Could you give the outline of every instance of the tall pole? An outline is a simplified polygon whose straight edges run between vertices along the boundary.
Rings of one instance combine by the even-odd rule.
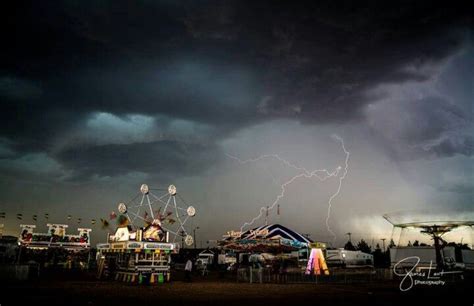
[[[196,249],[197,242],[196,237],[196,230],[199,229],[199,226],[198,226],[193,229],[194,243],[194,248]]]
[[[350,232],[346,233],[346,235],[348,235],[349,242],[351,242],[351,237],[352,233]]]
[[[381,239],[383,243],[383,252],[385,252],[385,242],[386,238],[383,238]]]
[[[180,231],[181,241],[181,248],[185,249],[184,248],[184,238],[185,234],[184,230],[182,230]]]

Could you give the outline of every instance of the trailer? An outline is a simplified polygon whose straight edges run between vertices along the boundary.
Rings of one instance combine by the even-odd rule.
[[[461,249],[462,261],[466,270],[474,271],[474,250],[467,249],[463,249],[462,251]]]
[[[329,267],[333,266],[339,266],[349,268],[372,267],[374,264],[373,255],[360,251],[356,251],[346,250],[342,248],[337,249],[330,249],[326,250],[326,261]]]
[[[408,246],[406,247],[393,247],[389,249],[390,257],[391,267],[404,268],[411,268],[415,266],[417,271],[425,269],[437,269],[436,247],[432,246]],[[442,262],[445,267],[449,269],[461,269],[465,268],[465,264],[460,261],[456,262],[455,247],[451,246],[445,246],[441,251]]]

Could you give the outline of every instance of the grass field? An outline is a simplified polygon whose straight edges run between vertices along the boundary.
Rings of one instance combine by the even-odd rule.
[[[196,280],[191,283],[177,281],[160,285],[146,286],[109,281],[83,280],[47,280],[43,279],[32,282],[3,284],[0,302],[1,306],[10,305],[194,305],[336,305],[401,305],[418,301],[423,305],[437,305],[442,298],[450,297],[458,299],[463,297],[467,301],[471,301],[466,305],[472,305],[473,299],[469,290],[472,284],[464,283],[432,287],[426,287],[416,286],[408,292],[400,292],[397,282],[368,283],[364,284],[258,284],[238,283],[231,281],[210,281]]]

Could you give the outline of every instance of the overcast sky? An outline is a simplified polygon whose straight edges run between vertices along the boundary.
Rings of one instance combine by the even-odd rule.
[[[434,7],[431,1],[403,2],[318,1],[310,4],[285,4],[273,1],[68,1],[60,2],[22,2],[2,13],[2,46],[0,53],[0,211],[6,211],[6,233],[18,234],[19,224],[33,222],[31,215],[49,213],[51,221],[64,223],[68,214],[87,220],[104,218],[122,202],[134,196],[142,183],[161,188],[175,183],[181,196],[199,211],[187,228],[199,227],[197,241],[219,239],[226,230],[236,229],[257,215],[261,206],[271,205],[282,190],[280,186],[301,172],[271,157],[242,164],[226,154],[246,160],[265,154],[276,154],[295,165],[310,170],[344,168],[345,152],[333,135],[340,135],[351,158],[339,195],[333,199],[329,225],[337,236],[336,243],[343,243],[347,231],[356,238],[379,239],[392,231],[381,215],[387,212],[421,209],[453,215],[473,213],[473,138],[474,58],[472,18],[467,8],[452,2],[448,7]],[[321,241],[333,239],[325,224],[329,199],[337,190],[342,172],[325,181],[303,177],[286,186],[285,196],[280,199],[280,215],[270,211],[269,222],[278,222]],[[92,227],[95,242],[105,235],[98,224]],[[24,215],[22,222],[15,219],[17,212]],[[37,224],[44,230],[42,217]],[[264,217],[254,224],[263,225]]]

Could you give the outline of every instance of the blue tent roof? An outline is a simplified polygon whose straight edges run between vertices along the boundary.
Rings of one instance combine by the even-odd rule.
[[[258,234],[264,232],[268,233],[263,237],[259,237],[262,238],[269,239],[279,237],[303,243],[311,243],[312,241],[299,233],[290,229],[279,224],[270,224],[272,225],[267,225],[255,228],[247,231],[242,234],[241,239],[255,239]]]

